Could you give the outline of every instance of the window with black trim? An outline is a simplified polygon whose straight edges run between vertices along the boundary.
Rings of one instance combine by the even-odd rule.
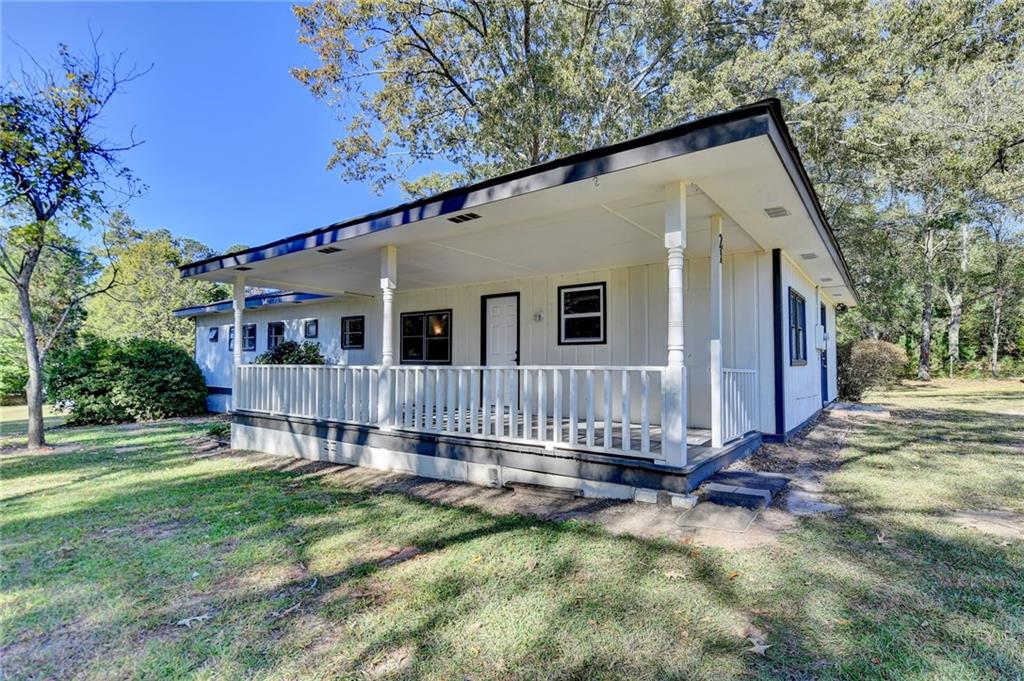
[[[341,345],[342,349],[363,349],[365,341],[365,316],[351,316],[341,318]]]
[[[606,344],[607,317],[606,282],[558,287],[559,332],[558,341],[559,345],[572,344]]]
[[[243,351],[255,351],[256,347],[256,324],[247,324],[243,326]],[[229,326],[228,345],[228,351],[233,353],[234,345],[235,331],[234,326]]]
[[[452,313],[450,309],[421,312],[402,313],[401,318],[401,362],[408,364],[451,364],[451,331]]]
[[[790,287],[789,292],[789,318],[790,340],[790,365],[806,365],[807,357],[806,316],[806,305],[804,297]]]
[[[209,342],[216,343],[219,339],[219,327],[213,327],[208,329],[208,338]]]
[[[318,319],[312,319],[304,321],[304,337],[307,339],[316,339],[318,336]]]
[[[284,341],[285,325],[283,322],[270,322],[267,326],[267,350],[272,349],[276,347]]]

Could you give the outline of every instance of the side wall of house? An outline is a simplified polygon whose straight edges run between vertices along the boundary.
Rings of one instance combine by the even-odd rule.
[[[836,365],[835,303],[826,295],[806,276],[790,254],[783,252],[781,260],[783,350],[785,415],[785,432],[789,432],[798,427],[819,411],[825,402],[834,400],[837,392]],[[806,321],[807,358],[804,364],[793,361],[790,337],[790,291],[794,291],[805,299]],[[816,326],[820,325],[820,305],[824,305],[826,310],[826,339],[825,350],[827,354],[826,395],[822,392],[821,354],[815,347]]]
[[[449,309],[452,313],[452,363],[460,366],[481,364],[481,296],[508,293],[519,294],[520,363],[526,365],[664,365],[667,360],[667,266],[652,264],[492,282],[484,284],[408,291],[398,290],[395,297],[395,339],[399,339],[401,313]],[[762,422],[770,433],[773,413],[771,330],[771,263],[769,254],[729,254],[723,260],[723,366],[759,371]],[[245,324],[256,323],[256,350],[243,353],[247,363],[266,350],[268,322],[285,321],[285,339],[303,341],[304,320],[318,319],[318,341],[329,363],[358,365],[380,363],[380,298],[352,298],[326,303],[289,306],[284,304],[245,312]],[[685,357],[689,386],[690,425],[707,428],[710,424],[709,335],[709,257],[686,259]],[[607,283],[607,343],[595,345],[558,345],[558,287],[599,282]],[[197,318],[196,358],[210,387],[230,389],[232,358],[227,341],[232,323],[231,312]],[[340,349],[340,318],[362,314],[366,319],[366,341],[364,350]],[[227,409],[226,396],[212,396],[210,408]],[[210,327],[220,328],[217,343],[207,340]]]

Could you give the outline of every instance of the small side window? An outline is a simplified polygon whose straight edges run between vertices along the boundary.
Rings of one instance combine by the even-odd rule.
[[[559,345],[578,344],[602,344],[606,342],[607,317],[606,302],[606,284],[603,282],[590,284],[558,287],[559,309],[559,334],[558,341]]]
[[[209,342],[214,343],[218,342],[219,338],[219,327],[213,327],[208,330],[208,338]]]
[[[284,341],[285,326],[283,322],[272,322],[268,324],[267,347],[268,350],[276,347]]]
[[[342,349],[363,349],[365,342],[365,316],[353,316],[341,318],[341,345]]]
[[[242,349],[245,351],[256,351],[256,324],[247,324],[243,326],[243,342]]]
[[[803,365],[807,364],[806,315],[806,305],[804,297],[791,288],[789,292],[789,316],[790,338],[790,361],[793,366]]]
[[[318,338],[318,319],[312,319],[310,320],[306,320],[304,324],[304,337],[307,339],[314,339]]]

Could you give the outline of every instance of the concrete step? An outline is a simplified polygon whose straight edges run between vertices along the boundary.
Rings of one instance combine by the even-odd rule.
[[[739,506],[755,509],[765,508],[770,504],[773,497],[788,486],[789,478],[780,474],[745,471],[719,471],[707,479],[698,492],[703,500],[726,506]]]

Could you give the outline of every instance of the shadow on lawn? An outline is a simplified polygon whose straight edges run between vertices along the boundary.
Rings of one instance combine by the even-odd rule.
[[[933,532],[866,514],[808,520],[784,547],[747,557],[738,576],[736,556],[725,552],[607,535],[591,525],[439,506],[377,488],[343,488],[343,468],[280,459],[251,469],[252,456],[199,458],[181,446],[182,430],[106,434],[81,452],[57,457],[5,457],[4,483],[35,475],[71,476],[75,479],[2,499],[3,589],[17,601],[19,589],[42,589],[53,598],[31,601],[4,616],[3,653],[8,674],[17,676],[132,675],[159,663],[168,675],[214,669],[247,676],[362,672],[373,675],[571,678],[723,677],[740,675],[868,678],[951,673],[1024,675],[1020,644],[994,635],[1021,629],[1024,576],[1019,551],[964,532]],[[851,463],[894,454],[915,440],[938,438],[944,425],[956,424],[966,445],[988,445],[991,429],[1014,434],[1021,425],[990,414],[982,424],[959,421],[962,413],[917,411],[913,428],[899,429],[895,444],[870,443]],[[764,659],[746,652],[741,627],[752,621],[774,644]],[[120,607],[89,612],[89,603],[74,600],[83,583],[98,576],[97,591]],[[78,482],[95,487],[96,495],[36,509],[45,491],[69,494]],[[418,556],[391,563],[386,558],[402,546],[418,546]],[[193,629],[173,625],[178,620],[208,613],[214,619]],[[146,451],[116,455],[113,446],[145,443]],[[207,578],[195,584],[189,576],[193,568]]]

